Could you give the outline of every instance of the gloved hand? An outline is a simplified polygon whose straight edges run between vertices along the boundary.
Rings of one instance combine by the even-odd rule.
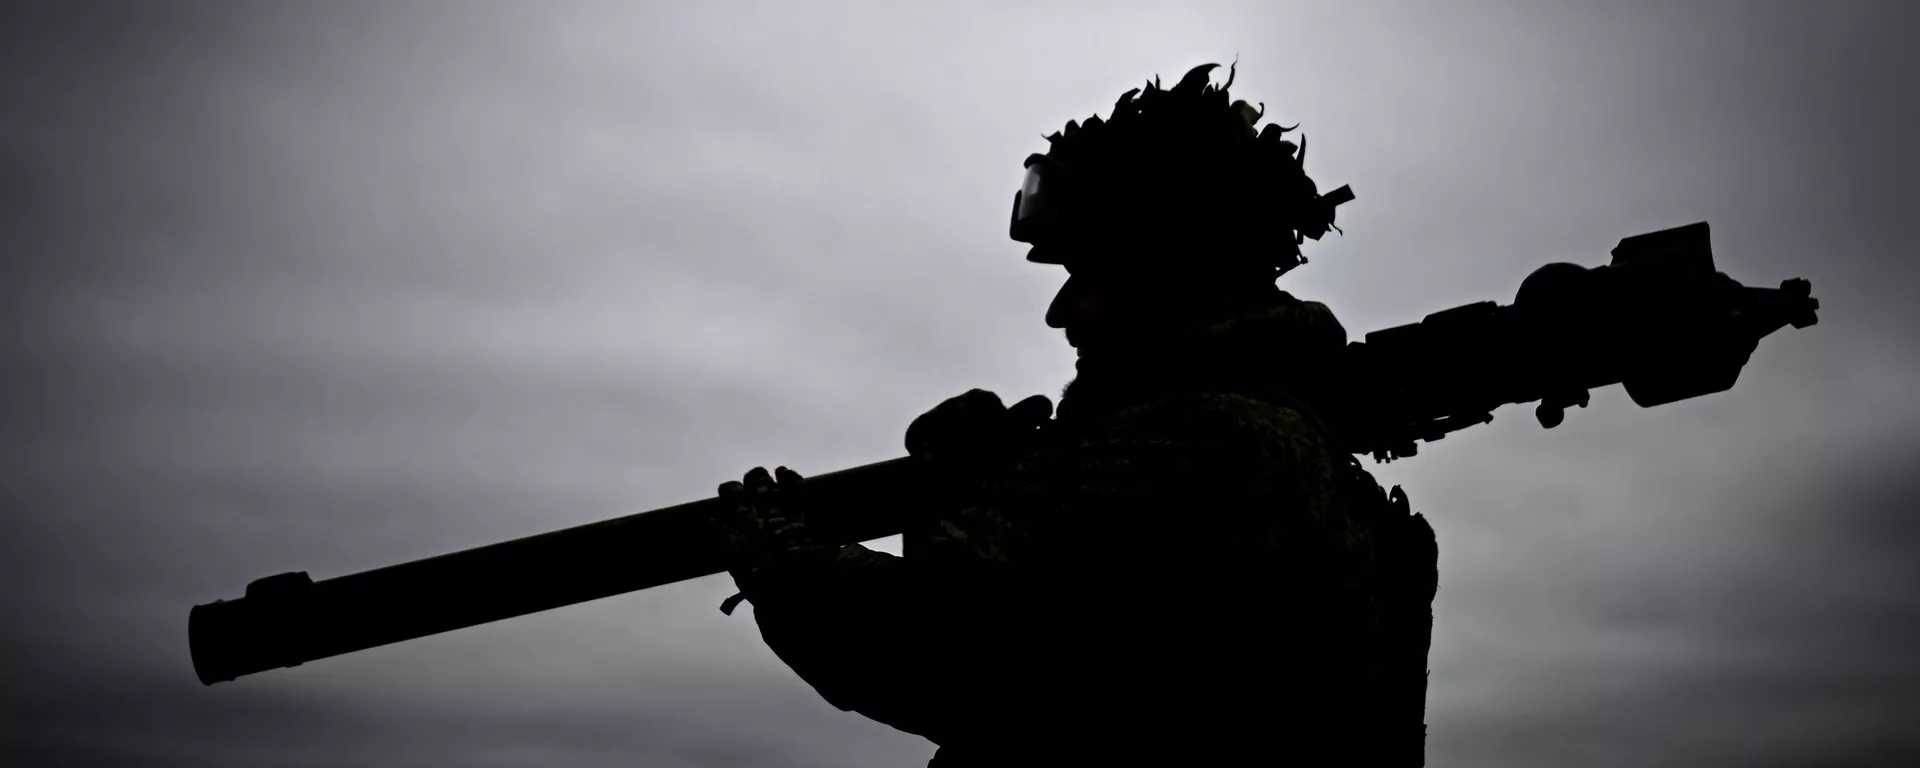
[[[914,420],[907,428],[905,442],[909,454],[929,469],[936,480],[957,485],[968,485],[1010,469],[1034,443],[1039,429],[1052,415],[1053,405],[1047,397],[1035,394],[1007,408],[995,393],[974,389],[947,400]]]
[[[748,576],[780,553],[808,548],[815,544],[806,523],[804,477],[782,465],[770,475],[764,467],[755,467],[745,474],[743,481],[728,481],[717,486],[722,508],[711,521],[724,534],[726,566],[739,579]],[[729,616],[744,596],[743,592],[728,598],[720,607]]]
[[[813,543],[806,525],[804,505],[804,477],[783,466],[770,475],[764,467],[755,467],[745,474],[743,481],[730,481],[719,484],[717,492],[723,507],[711,520],[725,537],[726,559],[730,570],[746,570],[758,565],[779,552],[808,546]]]

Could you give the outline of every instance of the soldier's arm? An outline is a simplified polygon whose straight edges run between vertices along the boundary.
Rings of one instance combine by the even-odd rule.
[[[852,544],[844,547],[819,546],[790,551],[749,571],[734,571],[736,582],[753,607],[755,619],[769,648],[830,704],[937,742],[958,731],[988,728],[994,713],[966,705],[979,691],[991,689],[999,668],[992,659],[1005,648],[999,643],[978,644],[983,635],[1010,624],[1004,596],[1010,580],[987,560],[974,564],[894,556]]]
[[[1035,644],[1039,604],[997,560],[899,558],[857,546],[798,549],[751,572],[734,573],[770,648],[832,705],[938,742],[950,732],[1001,729],[1016,719],[1005,700],[1046,688],[1033,677],[1056,667]],[[1073,514],[1087,515],[1068,532],[1088,549],[1108,552],[1086,563],[1102,570],[1103,594],[1062,595],[1097,636],[1109,600],[1134,601],[1133,606],[1115,606],[1122,614],[1152,607],[1146,589],[1180,602],[1192,597],[1177,590],[1219,563],[1217,541],[1250,541],[1274,517],[1276,497],[1282,507],[1309,507],[1300,473],[1285,471],[1317,446],[1312,435],[1287,437],[1291,415],[1238,400],[1210,399],[1141,410],[1124,420],[1114,439],[1092,442],[1068,452],[1084,485],[1071,491]],[[998,690],[999,707],[974,706]],[[1112,653],[1096,645],[1078,648],[1081,655]],[[1306,443],[1275,446],[1282,437]]]

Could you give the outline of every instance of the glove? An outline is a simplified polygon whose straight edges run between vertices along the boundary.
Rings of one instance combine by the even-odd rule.
[[[723,533],[725,554],[729,570],[737,574],[750,573],[781,553],[808,548],[815,544],[807,526],[804,505],[804,477],[782,465],[770,475],[764,467],[756,467],[745,474],[743,481],[727,481],[717,487],[722,509],[711,521]],[[744,597],[743,593],[728,598],[721,606],[722,613],[730,614]]]
[[[974,389],[947,400],[914,420],[907,429],[905,441],[908,453],[929,470],[937,481],[962,486],[972,485],[997,473],[1008,471],[1036,441],[1040,429],[1052,415],[1053,405],[1046,396],[1034,395],[1007,408],[995,393]]]

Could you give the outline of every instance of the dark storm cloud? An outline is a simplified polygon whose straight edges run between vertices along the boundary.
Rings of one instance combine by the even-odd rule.
[[[709,495],[714,483],[759,462],[821,472],[894,456],[901,424],[942,397],[976,385],[1015,395],[1056,389],[1069,357],[1038,319],[1059,275],[1020,264],[1002,229],[1016,162],[1066,119],[1103,111],[1140,78],[1242,53],[1237,92],[1307,127],[1316,179],[1353,184],[1362,198],[1287,288],[1334,304],[1353,336],[1471,300],[1508,299],[1526,270],[1552,259],[1597,264],[1621,236],[1707,218],[1722,268],[1752,285],[1805,275],[1827,306],[1821,326],[1768,340],[1733,393],[1643,412],[1612,391],[1550,433],[1519,408],[1379,473],[1404,484],[1441,529],[1443,567],[1430,716],[1433,765],[1908,765],[1920,749],[1897,725],[1918,715],[1913,502],[1920,375],[1911,288],[1914,103],[1893,73],[1912,70],[1910,6],[1895,4],[1424,4],[1187,10],[1116,4],[953,9],[874,3],[671,8],[639,4],[215,3],[16,3],[0,34],[0,603],[5,670],[0,763],[129,765],[910,765],[932,748],[822,703],[762,648],[748,618],[714,611],[731,584],[706,579],[201,688],[186,665],[185,609],[285,569],[331,576]]]

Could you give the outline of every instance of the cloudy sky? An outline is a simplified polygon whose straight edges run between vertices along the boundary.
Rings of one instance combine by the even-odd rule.
[[[1620,237],[1708,219],[1721,269],[1752,285],[1806,276],[1825,306],[1819,326],[1769,338],[1731,393],[1644,411],[1613,389],[1548,433],[1521,407],[1380,470],[1436,522],[1443,551],[1429,718],[1431,766],[1892,766],[1920,764],[1920,503],[1920,314],[1914,300],[1915,185],[1914,12],[1893,3],[998,3],[188,2],[0,3],[0,696],[0,764],[29,766],[906,766],[924,764],[933,746],[825,705],[762,647],[749,616],[717,613],[729,580],[708,578],[203,687],[187,660],[186,611],[270,573],[304,569],[319,579],[690,500],[759,463],[820,473],[896,456],[909,419],[963,389],[1055,394],[1071,370],[1071,351],[1041,316],[1063,273],[1023,262],[1004,226],[1021,159],[1068,119],[1085,119],[1146,78],[1240,58],[1235,91],[1311,137],[1310,173],[1360,196],[1285,288],[1330,303],[1354,335],[1476,300],[1508,300],[1525,273],[1548,260],[1600,264]]]

